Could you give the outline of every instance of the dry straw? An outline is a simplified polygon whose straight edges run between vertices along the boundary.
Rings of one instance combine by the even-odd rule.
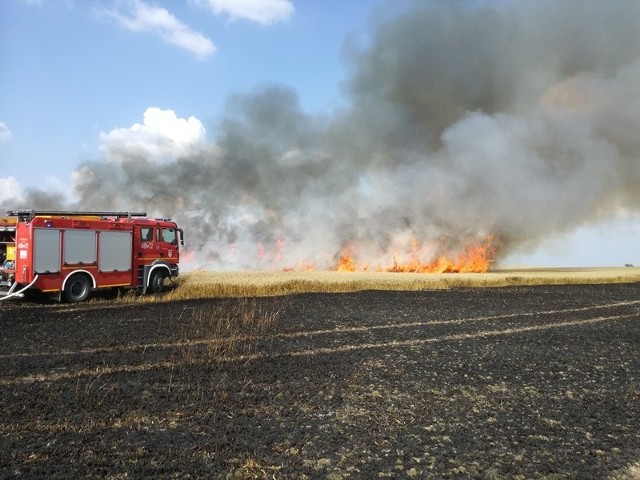
[[[542,269],[509,269],[497,270],[485,273],[435,274],[376,272],[271,272],[257,271],[235,272],[218,272],[202,271],[190,272],[180,277],[175,288],[162,296],[162,300],[179,300],[203,298],[272,296],[314,292],[334,293],[367,290],[390,290],[413,291],[458,288],[577,284],[631,283],[640,281],[640,268],[618,268]]]

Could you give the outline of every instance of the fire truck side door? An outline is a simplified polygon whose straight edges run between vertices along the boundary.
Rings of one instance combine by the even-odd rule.
[[[140,244],[140,249],[138,255],[146,257],[153,255],[155,250],[154,235],[154,228],[150,226],[141,226],[139,229],[139,234],[138,236]]]

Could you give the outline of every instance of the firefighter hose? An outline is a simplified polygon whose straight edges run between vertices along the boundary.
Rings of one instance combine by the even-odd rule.
[[[1,297],[0,301],[17,296],[22,297],[24,292],[34,284],[38,278],[38,277],[37,273],[31,283],[27,285],[27,286],[16,292],[12,292],[12,290],[16,287],[17,283],[14,283],[5,296]]]

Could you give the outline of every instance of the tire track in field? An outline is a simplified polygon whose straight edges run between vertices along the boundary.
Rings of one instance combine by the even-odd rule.
[[[596,317],[588,319],[549,323],[512,328],[488,330],[484,330],[471,333],[462,333],[429,338],[398,341],[394,341],[379,343],[368,343],[349,345],[338,347],[310,349],[273,355],[274,356],[310,356],[315,355],[347,352],[367,349],[408,347],[448,341],[457,341],[506,335],[561,328],[567,327],[600,323],[610,321],[616,321],[634,318],[638,319],[638,313],[603,317]]]
[[[183,340],[168,342],[155,342],[131,345],[119,345],[107,347],[95,347],[76,350],[62,350],[50,352],[31,352],[7,354],[0,355],[0,360],[7,359],[70,356],[99,354],[116,352],[123,353],[140,351],[144,352],[149,349],[168,349],[204,345],[222,344],[241,341],[264,340],[283,340],[301,338],[308,338],[328,335],[360,333],[383,330],[399,330],[409,328],[436,326],[459,325],[498,320],[506,320],[524,317],[531,317],[583,312],[636,305],[640,305],[640,300],[635,300],[580,307],[547,310],[532,312],[520,312],[445,320],[432,320],[360,326],[280,333],[264,336],[247,335],[230,338],[214,338],[194,340]]]
[[[482,330],[470,333],[462,333],[399,341],[395,340],[384,342],[357,343],[324,348],[311,348],[294,350],[286,352],[259,352],[251,354],[224,357],[217,360],[222,363],[247,362],[263,359],[273,359],[291,357],[305,357],[353,352],[357,351],[394,348],[405,348],[447,342],[463,341],[541,331],[633,319],[639,321],[638,312],[628,314],[594,317],[586,319],[579,319],[525,326],[499,329]],[[70,371],[34,374],[14,378],[0,379],[0,386],[6,386],[42,382],[52,382],[76,379],[83,377],[99,377],[112,374],[141,372],[156,369],[173,369],[179,365],[203,365],[209,361],[192,361],[188,362],[164,361],[134,365],[130,364],[111,366],[101,366],[93,368],[84,368]]]

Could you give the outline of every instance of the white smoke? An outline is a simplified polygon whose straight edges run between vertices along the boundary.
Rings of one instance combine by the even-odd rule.
[[[154,214],[170,215],[185,226],[189,248],[200,253],[199,261],[209,268],[286,268],[312,263],[320,269],[333,266],[344,248],[351,248],[361,263],[383,267],[417,249],[426,262],[444,249],[454,254],[492,234],[499,258],[534,247],[549,239],[619,213],[640,211],[640,170],[639,153],[640,101],[635,93],[640,77],[640,3],[633,1],[564,0],[524,0],[517,2],[455,2],[443,1],[409,2],[410,8],[378,22],[365,45],[348,44],[344,52],[351,72],[344,87],[349,105],[325,118],[304,112],[293,89],[274,85],[230,98],[210,140],[199,120],[179,118],[171,111],[148,109],[143,123],[101,135],[106,161],[85,162],[74,175],[74,189],[82,208],[146,209]]]

